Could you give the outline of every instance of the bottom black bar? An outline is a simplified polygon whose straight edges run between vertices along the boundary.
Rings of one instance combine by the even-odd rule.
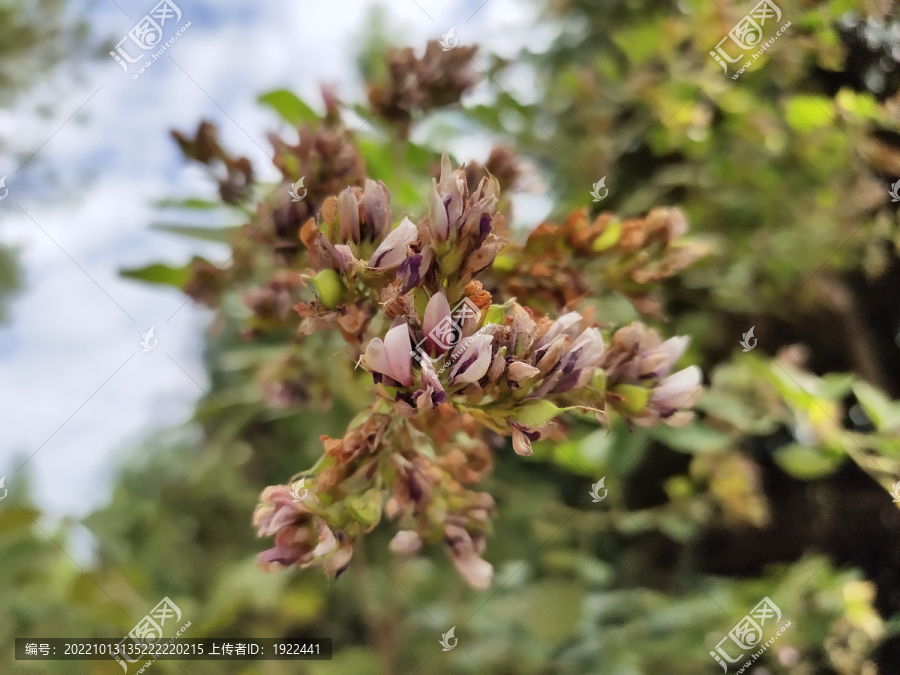
[[[82,638],[15,638],[15,659],[20,660],[95,660],[116,659],[127,668],[127,664],[137,664],[152,660],[332,660],[332,638],[316,638],[289,640],[279,639],[174,638],[129,639]]]

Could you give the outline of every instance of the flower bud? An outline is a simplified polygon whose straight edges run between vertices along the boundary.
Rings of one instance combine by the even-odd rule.
[[[386,186],[380,181],[366,180],[363,204],[368,239],[375,242],[390,231],[392,220],[389,207],[390,201],[390,194]]]
[[[432,236],[438,242],[448,241],[450,233],[448,215],[446,208],[438,191],[437,185],[433,183],[429,199],[429,223]]]
[[[315,285],[319,297],[324,306],[329,309],[334,309],[339,303],[343,290],[343,285],[337,272],[332,269],[322,269],[312,280]]]
[[[348,188],[340,194],[339,211],[340,230],[342,241],[346,243],[351,241],[355,244],[359,244],[360,240],[360,231],[359,208],[358,202],[352,188]]]
[[[520,361],[515,361],[507,367],[507,380],[511,389],[519,389],[524,380],[534,377],[540,373],[539,369],[524,362]]]
[[[348,498],[345,501],[348,510],[355,520],[367,527],[373,526],[381,520],[382,506],[383,501],[381,491],[376,488],[372,488],[361,495]]]

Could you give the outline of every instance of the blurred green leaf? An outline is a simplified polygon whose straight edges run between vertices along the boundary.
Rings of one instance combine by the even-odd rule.
[[[809,480],[820,478],[833,473],[841,463],[842,458],[827,455],[820,449],[795,443],[781,448],[773,455],[777,464],[788,473],[800,479]]]
[[[318,121],[319,117],[309,106],[293,93],[287,90],[281,89],[262,95],[258,98],[259,102],[271,108],[276,112],[286,121],[295,127],[305,123],[310,123]]]
[[[853,390],[866,414],[880,431],[893,431],[900,428],[900,402],[893,402],[879,390],[863,381],[859,381],[853,384]]]
[[[178,225],[162,223],[157,223],[150,226],[153,230],[171,233],[190,238],[221,243],[228,243],[232,235],[241,229],[237,227],[216,228],[188,225]]]
[[[676,427],[662,426],[657,435],[660,441],[677,450],[689,453],[706,453],[723,451],[729,448],[732,442],[730,435],[700,423],[693,423],[682,427]]]
[[[825,97],[800,95],[791,99],[786,106],[785,119],[792,128],[804,132],[830,125],[834,117],[833,104],[831,100]]]
[[[183,287],[190,277],[190,271],[189,267],[185,267],[177,268],[162,264],[153,264],[143,268],[131,269],[125,269],[120,271],[121,275],[127,278],[153,283],[169,285],[179,288]]]

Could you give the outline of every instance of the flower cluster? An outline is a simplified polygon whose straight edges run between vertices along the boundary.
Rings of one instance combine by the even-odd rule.
[[[698,367],[691,366],[673,374],[669,373],[688,345],[688,337],[673,337],[663,342],[655,332],[636,322],[616,332],[602,362],[607,378],[607,400],[613,408],[639,426],[650,426],[664,419],[671,426],[680,426],[691,420],[692,412],[685,410],[701,391],[702,373]]]
[[[373,316],[379,303],[391,318],[414,313],[413,291],[435,292],[444,286],[449,296],[458,298],[475,275],[489,266],[506,240],[492,231],[502,223],[502,215],[495,212],[500,188],[496,180],[488,176],[483,178],[474,192],[469,192],[464,169],[452,171],[449,158],[444,154],[440,181],[434,181],[431,192],[429,214],[416,225],[406,217],[392,230],[391,192],[383,183],[367,179],[364,189],[348,187],[337,196],[324,201],[318,222],[311,218],[300,231],[300,238],[308,250],[310,265],[317,274],[312,279],[317,291],[316,304],[300,303],[298,310],[305,320],[300,329],[302,334],[329,327],[355,308],[368,319]]]
[[[322,567],[329,576],[338,577],[351,561],[355,541],[387,519],[399,528],[389,547],[400,556],[441,543],[464,580],[477,589],[490,586],[493,568],[483,557],[495,508],[491,495],[468,488],[492,471],[494,454],[508,446],[521,456],[532,455],[534,442],[554,432],[555,419],[568,410],[592,412],[603,425],[616,415],[638,425],[684,423],[701,380],[697,368],[670,372],[686,346],[685,337],[664,341],[638,323],[610,335],[595,320],[588,292],[602,285],[629,298],[639,309],[653,314],[655,286],[704,253],[702,247],[683,238],[687,223],[677,209],[656,209],[642,219],[623,221],[605,213],[590,222],[582,210],[560,226],[544,223],[523,244],[507,247],[510,200],[501,202],[501,190],[528,184],[529,173],[511,148],[496,148],[483,166],[474,163],[455,169],[445,153],[437,170],[428,159],[418,169],[434,176],[428,193],[422,195],[420,217],[398,217],[389,186],[366,174],[364,161],[340,118],[338,99],[323,89],[327,113],[319,124],[300,127],[296,146],[270,135],[282,181],[251,210],[253,171],[245,158],[231,156],[219,146],[214,125],[202,123],[194,138],[174,133],[186,156],[205,165],[219,182],[221,197],[237,211],[252,213],[248,223],[225,232],[233,250],[230,264],[222,269],[197,257],[179,284],[195,299],[215,307],[226,288],[240,287],[247,310],[240,337],[250,341],[265,335],[288,346],[257,369],[257,384],[269,405],[282,410],[328,405],[331,397],[322,350],[333,351],[338,332],[358,366],[371,374],[375,399],[340,438],[321,437],[325,452],[316,465],[285,484],[264,489],[254,520],[260,537],[274,537],[274,546],[259,556],[264,569]],[[473,82],[468,48],[442,53],[434,43],[419,60],[409,51],[389,54],[390,87],[369,87],[371,107],[405,136],[416,111],[454,103]],[[289,198],[288,188],[303,176],[306,193],[300,202]]]
[[[454,170],[444,153],[439,180],[432,181],[427,212],[416,224],[406,216],[394,227],[390,189],[380,181],[366,180],[364,188],[348,187],[323,202],[319,216],[301,227],[300,238],[307,248],[315,299],[298,304],[302,335],[337,326],[349,343],[360,345],[359,365],[371,374],[378,401],[358,417],[342,439],[322,438],[326,454],[313,469],[302,474],[309,495],[299,502],[289,486],[274,486],[265,490],[255,520],[260,536],[275,536],[275,547],[260,555],[264,567],[321,565],[328,573],[341,574],[352,554],[353,542],[386,518],[399,521],[401,528],[390,545],[396,554],[415,554],[424,543],[443,542],[460,575],[476,589],[489,586],[493,567],[482,558],[495,504],[489,494],[470,491],[463,485],[478,480],[493,464],[487,438],[511,437],[511,448],[520,455],[532,455],[534,442],[548,434],[556,417],[570,409],[593,411],[602,422],[614,413],[643,426],[658,420],[681,424],[690,413],[684,409],[701,384],[696,367],[669,374],[688,342],[684,337],[664,341],[638,323],[616,332],[608,349],[600,329],[581,312],[571,311],[553,320],[511,299],[499,305],[476,277],[491,266],[506,240],[497,234],[504,222],[497,210],[499,183],[487,174],[470,193],[465,169]]]
[[[688,223],[679,208],[655,208],[643,218],[621,220],[609,212],[603,212],[591,221],[585,208],[576,211],[561,225],[543,222],[529,236],[524,246],[505,252],[502,264],[492,269],[492,276],[512,294],[531,303],[549,308],[572,305],[599,287],[615,291],[630,299],[636,308],[646,315],[661,316],[661,309],[654,293],[659,283],[677,274],[708,253],[708,245],[685,237]]]
[[[472,87],[477,81],[471,60],[478,48],[473,46],[461,46],[445,52],[438,41],[430,41],[422,58],[416,57],[412,48],[389,49],[386,56],[389,79],[382,85],[373,84],[368,86],[368,96],[371,107],[380,116],[398,126],[402,135],[407,136],[414,113],[446,106],[458,102],[464,92]]]

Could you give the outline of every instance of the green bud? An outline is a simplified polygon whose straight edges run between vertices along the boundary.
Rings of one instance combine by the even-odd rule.
[[[517,264],[515,259],[506,256],[498,255],[494,260],[492,267],[495,270],[501,272],[513,272]]]
[[[650,394],[650,389],[632,385],[620,384],[609,391],[619,400],[613,402],[614,407],[618,410],[624,413],[634,415],[639,413],[644,410],[648,402]]]
[[[420,287],[414,292],[414,306],[418,317],[421,321],[424,317],[424,316],[427,305],[430,298],[425,289]]]
[[[383,502],[381,492],[378,488],[372,488],[361,495],[350,497],[344,501],[348,510],[357,521],[366,526],[372,526],[379,522],[381,518]]]
[[[440,270],[442,275],[447,278],[458,272],[462,263],[465,253],[465,249],[458,247],[452,247],[443,257],[439,259]]]
[[[619,222],[612,222],[606,229],[592,244],[592,250],[595,252],[602,252],[614,246],[620,239],[622,232],[622,224]]]
[[[313,279],[319,297],[326,308],[333,309],[338,305],[344,289],[339,275],[334,269],[322,269]]]
[[[517,408],[510,417],[514,421],[532,427],[538,427],[548,422],[563,412],[563,409],[559,408],[551,402],[546,400],[541,400],[528,403]]]
[[[601,398],[605,397],[607,384],[607,373],[601,368],[597,368],[591,382],[591,387],[598,393]]]

